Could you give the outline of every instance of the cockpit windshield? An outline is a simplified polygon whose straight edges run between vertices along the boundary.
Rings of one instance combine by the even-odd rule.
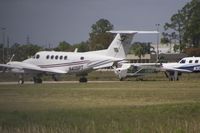
[[[184,64],[186,61],[187,60],[183,59],[179,61],[180,64]]]

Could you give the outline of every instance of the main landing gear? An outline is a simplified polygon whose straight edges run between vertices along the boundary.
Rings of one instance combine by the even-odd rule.
[[[182,74],[177,71],[168,71],[170,72],[165,72],[165,76],[170,80],[168,81],[178,81],[179,80],[179,76]]]
[[[41,84],[42,82],[42,80],[40,76],[34,76],[33,79],[34,83],[37,84]]]
[[[19,76],[18,84],[24,84],[24,76],[25,75],[21,74]]]
[[[87,78],[85,77],[81,77],[79,80],[80,83],[87,83]]]
[[[18,84],[24,84],[24,79],[19,79],[18,82]]]

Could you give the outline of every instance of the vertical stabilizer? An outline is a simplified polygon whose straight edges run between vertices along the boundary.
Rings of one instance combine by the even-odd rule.
[[[111,33],[115,33],[116,35],[114,39],[108,48],[105,55],[114,57],[119,58],[126,58],[126,56],[128,53],[131,46],[131,43],[133,39],[133,36],[138,33],[159,33],[156,31],[108,31]]]
[[[112,33],[116,33],[116,35],[110,46],[108,47],[107,51],[106,55],[107,53],[107,56],[110,56],[118,58],[126,58],[126,56],[128,53],[131,46],[131,43],[133,39],[133,36],[137,33],[133,32],[127,32],[129,31],[125,32],[115,31],[109,31]]]

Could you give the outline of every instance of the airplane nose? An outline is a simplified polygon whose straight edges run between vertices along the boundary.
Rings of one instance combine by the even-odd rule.
[[[163,67],[166,67],[166,64],[163,64],[162,62],[161,67],[165,68]]]
[[[121,70],[120,69],[116,69],[114,72],[117,74],[119,74]]]

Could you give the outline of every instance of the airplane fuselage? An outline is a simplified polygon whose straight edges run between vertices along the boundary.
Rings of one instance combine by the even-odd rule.
[[[36,53],[32,58],[30,58],[23,61],[22,60],[23,65],[28,65],[30,68],[32,64],[34,66],[32,67],[37,67],[45,69],[50,69],[48,70],[54,69],[59,70],[68,74],[75,73],[81,73],[82,71],[91,70],[101,65],[106,65],[110,66],[110,64],[113,64],[113,60],[117,59],[115,58],[101,55],[97,55],[92,53],[83,53],[65,52],[46,51],[44,51]],[[12,66],[14,64],[17,64],[17,62],[12,62]]]
[[[187,57],[182,59],[177,63],[165,63],[161,66],[163,66],[163,69],[172,70],[174,69],[175,71],[177,68],[177,71],[180,70],[180,72],[200,72],[200,57]]]

